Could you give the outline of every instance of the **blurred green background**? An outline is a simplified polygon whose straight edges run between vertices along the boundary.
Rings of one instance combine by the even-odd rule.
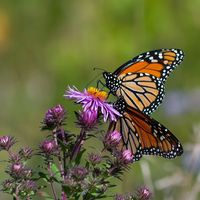
[[[59,103],[63,104],[68,110],[68,129],[74,130],[74,116],[72,111],[75,107],[70,101],[66,101],[63,97],[65,89],[68,85],[73,85],[82,90],[92,78],[100,72],[93,71],[93,67],[98,67],[113,71],[120,65],[137,54],[150,50],[161,48],[178,48],[183,49],[186,55],[184,62],[171,76],[166,85],[166,96],[180,91],[183,97],[189,95],[188,101],[195,97],[195,109],[187,109],[179,114],[171,115],[166,111],[171,105],[166,99],[164,103],[153,116],[171,130],[181,141],[184,147],[189,144],[196,145],[192,127],[200,121],[198,106],[200,107],[198,100],[200,61],[199,57],[200,51],[199,39],[200,33],[200,0],[191,1],[173,0],[164,1],[156,0],[126,0],[122,1],[112,0],[105,1],[101,0],[70,1],[52,0],[21,0],[15,1],[0,1],[0,107],[0,129],[1,135],[9,134],[17,137],[21,145],[28,145],[35,148],[45,133],[39,131],[40,123],[47,109]],[[124,175],[122,182],[118,181],[116,192],[120,193],[133,191],[137,186],[145,184],[152,188],[154,195],[154,199],[184,199],[186,193],[191,193],[192,185],[196,183],[195,174],[185,170],[181,157],[174,160],[166,160],[162,158],[147,157],[132,165],[131,170]],[[158,181],[163,178],[168,178],[174,175],[188,177],[176,185],[162,189]],[[179,102],[171,106],[179,106]],[[0,194],[1,199],[7,198]],[[200,198],[197,193],[196,199]],[[0,167],[2,173],[4,168]],[[192,107],[193,102],[188,108]]]

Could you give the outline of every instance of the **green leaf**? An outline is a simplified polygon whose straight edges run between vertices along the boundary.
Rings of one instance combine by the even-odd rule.
[[[100,199],[108,197],[109,196],[103,195],[98,196],[96,199]]]
[[[48,193],[44,192],[43,193],[42,191],[41,196],[44,197],[45,200],[53,200],[53,199]],[[42,199],[43,199],[44,198],[42,198]]]
[[[112,188],[118,186],[115,184],[111,184],[107,186],[110,188]]]
[[[48,175],[42,172],[38,172],[39,177],[43,179],[45,182],[49,182],[50,179],[49,179]]]
[[[68,148],[68,142],[67,144],[58,138],[57,138],[59,142],[59,146],[61,146],[62,150],[62,151],[66,151]]]
[[[71,191],[69,186],[65,185],[62,186],[63,191],[67,194],[70,194],[70,190]]]
[[[69,199],[72,199],[70,197],[72,194],[73,200],[79,200],[79,198],[81,194],[81,193],[76,190],[75,190],[69,186],[67,185],[63,185],[62,188],[63,191],[67,194]]]
[[[81,159],[83,155],[86,150],[84,148],[83,150],[79,152],[75,160],[75,162],[78,166],[80,164],[81,160]]]
[[[90,165],[91,164],[87,161],[85,165],[86,168],[89,168]]]
[[[61,180],[61,175],[60,171],[57,166],[53,163],[51,166],[51,169],[54,175],[54,180],[58,182],[62,181]]]

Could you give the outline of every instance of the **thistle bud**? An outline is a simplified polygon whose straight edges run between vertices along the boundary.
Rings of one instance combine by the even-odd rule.
[[[137,191],[137,196],[139,200],[150,200],[152,196],[152,193],[151,192],[147,187],[143,186],[144,187],[140,187]]]
[[[77,124],[86,129],[86,130],[90,130],[94,128],[95,128],[96,123],[97,125],[98,113],[95,111],[85,110],[87,111],[83,111],[79,113],[76,113],[78,121]]]
[[[62,125],[63,121],[64,123],[65,115],[66,112],[63,107],[64,106],[58,105],[50,109],[46,112],[45,117],[43,121],[44,127],[43,125],[42,129],[49,129],[51,130],[58,126]]]
[[[114,200],[126,200],[126,197],[125,196],[120,194],[116,194],[116,197],[115,195]]]
[[[80,180],[84,179],[87,174],[88,174],[88,170],[86,168],[79,166],[77,166],[72,169],[72,174],[76,179]]]
[[[18,154],[14,153],[10,153],[10,162],[14,163],[18,163],[21,159],[21,156]]]
[[[2,184],[2,188],[3,186],[2,190],[5,191],[11,191],[15,184],[14,185],[13,180],[10,180],[9,179],[5,180]]]
[[[35,181],[30,180],[26,180],[23,184],[22,187],[24,188],[21,188],[25,191],[27,192],[25,193],[31,193],[29,192],[36,191],[37,190],[37,186]]]
[[[94,165],[99,164],[100,163],[102,159],[101,155],[96,154],[92,153],[90,154],[89,155],[89,161]]]
[[[122,162],[124,164],[128,164],[132,162],[133,161],[133,157],[134,157],[131,151],[127,149],[128,150],[124,150],[119,157],[120,162]]]
[[[11,176],[15,178],[19,178],[24,176],[24,165],[21,163],[13,163],[10,167],[10,171],[9,172]]]
[[[7,136],[0,136],[0,150],[7,150],[8,151],[12,145],[16,143],[15,139],[13,138],[15,137]]]
[[[28,147],[26,147],[22,148],[19,152],[19,154],[22,158],[26,159],[26,160],[31,158],[32,156],[33,150],[32,149]]]
[[[55,141],[53,140],[46,140],[42,142],[40,146],[41,151],[45,154],[48,155],[54,154],[54,155],[56,154],[58,150],[58,146],[57,146]]]
[[[121,134],[117,131],[112,131],[114,132],[109,132],[105,135],[104,140],[104,144],[106,148],[110,149],[116,146],[120,143],[121,139]]]

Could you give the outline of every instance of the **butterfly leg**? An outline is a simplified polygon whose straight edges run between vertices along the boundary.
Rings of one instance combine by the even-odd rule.
[[[112,92],[109,92],[107,98],[109,98],[109,97],[111,93]]]
[[[106,85],[100,80],[98,80],[97,83],[97,87],[98,89],[100,84],[104,87],[106,87]]]

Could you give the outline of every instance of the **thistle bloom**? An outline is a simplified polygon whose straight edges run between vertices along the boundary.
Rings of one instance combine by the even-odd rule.
[[[0,150],[4,150],[3,149],[8,151],[13,144],[15,144],[15,142],[16,142],[14,138],[10,136],[1,136],[0,139]]]
[[[2,184],[3,188],[1,189],[4,191],[8,191],[6,190],[10,191],[14,186],[13,180],[10,180],[9,179],[5,180]]]
[[[109,148],[110,149],[112,147],[114,147],[120,143],[121,138],[121,134],[117,131],[112,131],[114,132],[109,132],[105,135],[104,142],[105,147]]]
[[[22,188],[19,188],[24,190],[28,193],[32,191],[36,191],[37,189],[37,185],[35,181],[30,180],[27,180],[22,184]]]
[[[140,188],[137,190],[137,196],[139,200],[150,200],[152,196],[152,193],[150,191],[147,187],[144,186]]]
[[[46,112],[45,117],[43,121],[44,125],[43,129],[53,129],[57,126],[61,125],[64,122],[65,116],[66,111],[64,110],[63,106],[59,105],[56,106],[50,109]]]
[[[124,195],[118,194],[117,194],[114,199],[117,200],[126,200],[126,197]]]
[[[79,180],[80,180],[84,179],[87,174],[88,174],[88,170],[86,168],[79,166],[75,166],[72,170],[72,175]]]
[[[103,118],[105,122],[106,122],[109,117],[111,121],[116,121],[116,116],[121,116],[119,112],[112,107],[114,106],[106,102],[107,96],[108,96],[106,92],[93,87],[89,87],[88,89],[84,89],[84,91],[83,92],[77,91],[79,90],[74,87],[72,88],[69,87],[64,96],[67,98],[74,99],[77,101],[75,102],[82,104],[83,110],[86,111],[95,112],[97,117],[99,111],[103,114]]]
[[[133,161],[133,157],[134,157],[131,151],[127,149],[128,150],[124,150],[121,154],[120,158],[119,158],[122,163],[124,164],[128,164],[132,162]]]
[[[22,158],[19,154],[14,153],[10,153],[10,162],[15,162],[15,163],[20,161]]]
[[[90,154],[89,155],[89,161],[94,165],[99,164],[100,163],[102,159],[101,155],[96,154],[92,153]]]
[[[27,147],[23,147],[19,152],[19,154],[22,158],[26,159],[30,159],[32,156],[33,150],[31,148]]]
[[[55,154],[57,152],[58,148],[55,141],[53,140],[46,140],[42,142],[40,146],[40,150],[41,149],[43,153],[48,154],[46,155]]]
[[[28,178],[32,177],[33,173],[32,169],[28,168],[25,168],[24,171],[24,177]]]
[[[60,142],[64,142],[64,143],[68,142],[68,141],[70,137],[70,135],[67,131],[59,129],[57,130],[56,131],[57,138],[58,140],[58,144],[60,144]]]
[[[22,177],[24,174],[24,165],[21,163],[13,163],[10,167],[10,175],[13,177]]]
[[[94,128],[97,122],[97,117],[98,119],[97,112],[87,111],[83,111],[79,113],[77,113],[78,122],[77,122],[80,126],[85,128],[86,129],[90,129]]]

